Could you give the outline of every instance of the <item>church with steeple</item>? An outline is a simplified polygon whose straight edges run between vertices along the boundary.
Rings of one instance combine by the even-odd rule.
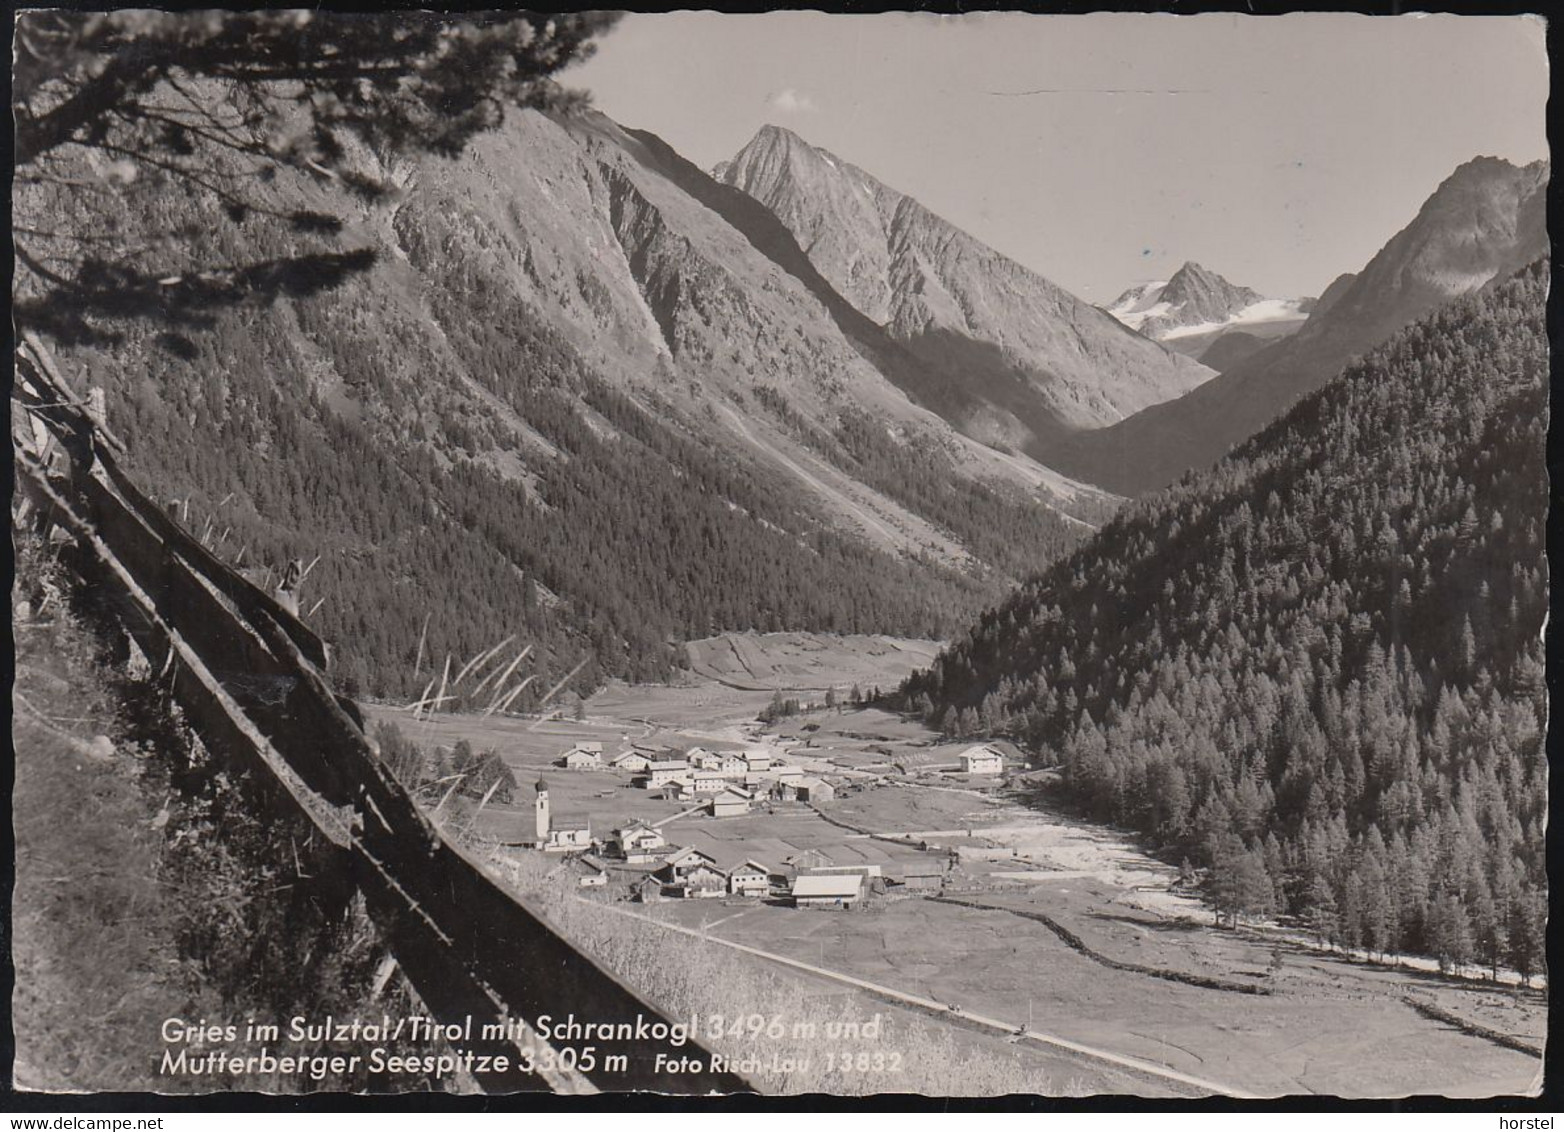
[[[535,785],[535,846],[549,852],[566,852],[588,850],[593,846],[589,819],[585,817],[569,816],[563,814],[555,815],[552,811],[547,781],[540,776]]]

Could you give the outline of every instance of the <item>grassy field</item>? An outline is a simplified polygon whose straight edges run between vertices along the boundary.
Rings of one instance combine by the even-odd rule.
[[[914,671],[926,667],[941,647],[936,641],[861,635],[832,636],[808,633],[727,633],[686,643],[688,666],[699,678],[732,687],[756,690],[823,691],[833,687],[844,693],[856,684],[865,690],[877,686],[888,691]]]
[[[870,913],[827,914],[766,907],[714,924],[711,934],[758,946],[1019,1024],[1027,1021],[1035,1028],[1267,1095],[1314,1093],[1359,1096],[1396,1096],[1421,1093],[1480,1095],[1525,1091],[1540,1067],[1537,1060],[1430,1022],[1399,1001],[1400,981],[1390,972],[1361,971],[1311,954],[1289,956],[1281,992],[1265,998],[1186,986],[1110,970],[1074,952],[1043,926],[998,911],[985,913],[911,898]],[[1196,928],[1160,946],[1209,949],[1232,969],[1264,969],[1269,952],[1217,937],[1220,933]]]
[[[935,735],[917,724],[875,709],[807,713],[763,730],[752,718],[768,695],[711,686],[612,689],[590,701],[585,722],[442,718],[407,730],[419,742],[451,743],[461,738],[500,749],[524,786],[518,805],[489,807],[475,828],[487,838],[531,825],[531,775],[546,772],[556,810],[589,812],[596,831],[634,815],[661,822],[671,842],[702,848],[727,865],[751,856],[775,867],[798,850],[818,848],[840,863],[897,864],[926,854],[855,830],[906,838],[959,856],[952,894],[989,906],[978,910],[907,895],[855,912],[821,912],[743,901],[670,901],[641,909],[661,920],[989,1016],[1262,1095],[1309,1093],[1386,1097],[1424,1093],[1486,1097],[1533,1089],[1541,1061],[1415,1012],[1403,999],[1414,994],[1465,1020],[1540,1045],[1547,1021],[1545,995],[1354,961],[1261,932],[1218,930],[1203,903],[1173,890],[1177,870],[1146,855],[1116,831],[1086,824],[1049,805],[1036,776],[1012,776],[1005,785],[930,772],[901,776],[884,765],[912,754],[948,754]],[[553,770],[547,764],[577,739],[601,740],[607,748],[641,737],[669,743],[762,745],[786,759],[860,787],[813,811],[793,805],[730,820],[688,815],[628,785],[627,775]],[[1040,1051],[1034,1070],[1055,1089],[1062,1076],[1082,1091],[1156,1092],[1168,1085],[1102,1064]],[[1264,995],[1201,987],[1107,965],[1102,959],[1269,989]],[[791,969],[770,968],[799,995],[841,996],[842,988]],[[1075,950],[1046,925],[1015,913],[1042,913],[1079,938],[1097,957]],[[926,1016],[925,1024],[970,1034],[947,1019]]]

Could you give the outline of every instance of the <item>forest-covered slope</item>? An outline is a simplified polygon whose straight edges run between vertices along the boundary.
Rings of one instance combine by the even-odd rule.
[[[1546,894],[1543,831],[1547,805],[1541,629],[1545,608],[1547,342],[1543,322],[1548,273],[1540,262],[1492,290],[1455,301],[1397,336],[1214,466],[1125,511],[1089,543],[1024,586],[902,689],[910,702],[958,733],[1011,733],[1063,769],[1068,789],[1097,816],[1132,826],[1175,853],[1214,867],[1217,896],[1230,912],[1278,910],[1304,916],[1325,936],[1378,950],[1405,949],[1538,970]]]

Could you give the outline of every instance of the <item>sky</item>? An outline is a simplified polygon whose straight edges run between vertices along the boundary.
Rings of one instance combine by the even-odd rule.
[[[1165,278],[1190,259],[1274,298],[1319,294],[1338,273],[1359,270],[1458,165],[1481,153],[1523,164],[1546,156],[1547,66],[1543,23],[1532,17],[1293,15],[1281,17],[1096,14],[1083,16],[775,13],[748,15],[683,12],[630,15],[601,41],[596,57],[562,75],[567,84],[591,91],[596,107],[624,125],[651,130],[703,168],[730,157],[765,123],[783,126],[907,194],[1005,254],[1093,302],[1107,303],[1132,283]]]

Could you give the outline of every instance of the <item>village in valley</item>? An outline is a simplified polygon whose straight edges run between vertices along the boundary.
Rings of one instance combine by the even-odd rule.
[[[1546,1020],[1545,995],[1470,978],[1436,979],[1403,956],[1394,965],[1325,948],[1293,928],[1253,924],[1240,931],[1220,926],[1179,863],[1156,858],[1122,832],[1075,816],[1058,789],[1058,774],[1004,741],[953,740],[919,721],[859,700],[844,689],[894,686],[938,647],[934,642],[789,634],[733,634],[689,644],[691,677],[680,685],[609,685],[545,717],[364,707],[373,721],[393,724],[431,754],[459,745],[499,754],[510,789],[476,799],[437,785],[424,802],[440,829],[469,843],[509,883],[612,909],[634,930],[691,934],[787,972],[801,995],[863,994],[863,980],[934,1008],[943,1018],[992,1018],[1186,1073],[1278,1092],[1360,1090],[1386,1078],[1423,1091],[1437,1085],[1452,1057],[1467,1059],[1475,1079],[1523,1086],[1533,1067],[1522,1054],[1429,1023],[1406,1000],[1533,1041]],[[1077,1066],[1097,1088],[1125,1089],[1125,1081]],[[1293,1035],[1301,1024],[1314,1036],[1301,1045]],[[793,703],[776,713],[777,688]]]
[[[557,769],[531,783],[534,807],[532,837],[519,844],[546,852],[575,854],[581,888],[615,888],[615,894],[646,904],[663,899],[757,898],[782,900],[796,907],[850,908],[885,893],[940,891],[954,860],[949,851],[896,842],[867,845],[865,833],[850,831],[857,844],[794,844],[766,826],[798,827],[810,815],[836,826],[817,807],[879,783],[887,776],[952,779],[968,787],[994,787],[1007,769],[1018,770],[1019,756],[1009,744],[993,742],[954,747],[937,759],[866,762],[840,756],[822,759],[806,745],[793,754],[776,754],[768,747],[716,750],[697,743],[686,747],[631,741],[621,750],[605,751],[602,741],[581,741],[564,750],[555,761]],[[679,807],[670,815],[653,820],[638,816],[605,830],[591,812],[557,811],[554,785],[576,775],[594,775],[589,787],[608,781],[645,793],[646,799]],[[594,790],[596,800],[618,791]]]

